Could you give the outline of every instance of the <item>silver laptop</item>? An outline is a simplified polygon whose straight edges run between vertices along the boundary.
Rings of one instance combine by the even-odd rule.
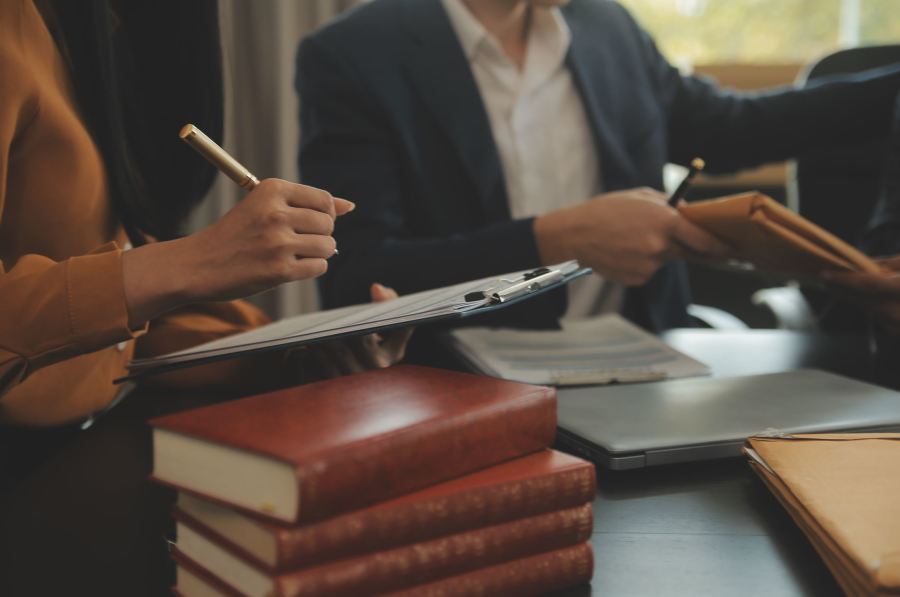
[[[586,458],[602,466],[615,470],[737,456],[746,437],[761,433],[809,433],[839,431],[877,431],[900,430],[900,392],[895,391],[818,370],[807,369],[772,374],[717,378],[698,378],[644,384],[563,388],[558,389],[558,447]]]

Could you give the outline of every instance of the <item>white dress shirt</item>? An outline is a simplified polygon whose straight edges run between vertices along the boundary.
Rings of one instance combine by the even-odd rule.
[[[581,203],[601,191],[599,159],[585,109],[565,60],[571,42],[571,32],[559,10],[535,7],[528,34],[526,56],[521,70],[509,59],[499,43],[471,13],[462,0],[442,0],[470,65],[488,116],[503,170],[511,216],[515,219],[536,216]],[[569,284],[569,305],[565,318],[580,318],[618,309],[622,294],[611,284],[606,284],[596,274]]]

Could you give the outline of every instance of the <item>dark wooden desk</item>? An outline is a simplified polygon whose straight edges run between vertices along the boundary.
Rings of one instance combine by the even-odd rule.
[[[198,405],[211,397],[177,396],[145,389],[134,394],[88,430],[73,435],[24,482],[0,498],[0,593],[6,597],[66,594],[153,596],[166,594],[171,580],[163,537],[170,525],[168,513],[173,494],[145,480],[151,463],[150,436],[145,420],[153,415]],[[566,595],[693,595],[831,595],[840,593],[826,569],[784,512],[740,460],[612,473],[599,470],[599,495],[595,503],[595,579],[591,586],[573,590]],[[712,365],[716,375],[765,372],[805,366],[816,366],[871,380],[875,374],[862,338],[828,338],[770,331],[756,331],[738,334],[688,330],[668,333],[665,339],[680,349]]]
[[[574,590],[566,595],[643,596],[758,595],[768,597],[800,595],[818,596],[841,595],[839,588],[806,539],[741,458],[733,460],[616,472],[598,470],[599,495],[595,501],[595,528],[592,541],[595,551],[595,577],[590,588]],[[871,381],[878,375],[863,338],[818,336],[771,330],[740,332],[719,332],[703,330],[674,330],[663,337],[669,344],[711,365],[714,375],[724,376],[772,372],[813,366]]]

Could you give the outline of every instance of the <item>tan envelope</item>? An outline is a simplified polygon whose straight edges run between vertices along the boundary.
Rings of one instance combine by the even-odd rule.
[[[750,438],[744,448],[751,465],[801,528],[848,595],[900,596],[900,433],[869,433],[865,434],[824,434]]]
[[[749,262],[763,270],[816,276],[826,270],[846,270],[876,273],[883,270],[873,260],[832,234],[768,197],[757,192],[753,192],[679,205],[678,210],[686,218],[734,248],[738,259]]]

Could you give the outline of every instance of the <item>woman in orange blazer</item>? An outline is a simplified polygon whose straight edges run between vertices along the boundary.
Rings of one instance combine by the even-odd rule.
[[[179,234],[185,218],[207,191],[216,172],[177,139],[182,124],[193,121],[215,138],[222,133],[222,71],[215,1],[148,2],[0,0],[0,425],[47,426],[75,424],[113,402],[117,391],[111,380],[122,375],[130,358],[160,354],[252,328],[269,321],[260,311],[237,299],[290,281],[315,277],[325,272],[336,245],[331,235],[335,219],[353,208],[353,204],[317,189],[280,180],[265,180],[231,211],[206,229],[186,237]],[[254,358],[169,375],[166,382],[183,386],[235,385],[252,378],[288,383],[291,368],[273,358]],[[367,366],[388,365],[402,354],[403,335],[383,344],[368,341]],[[390,298],[392,291],[377,287],[373,299]]]
[[[114,403],[119,389],[113,383],[131,358],[168,352],[259,326],[269,321],[260,311],[237,299],[287,282],[323,274],[336,246],[331,234],[335,219],[353,205],[314,188],[266,179],[223,218],[194,235],[181,235],[183,220],[206,193],[216,172],[177,138],[181,125],[192,121],[214,138],[222,137],[222,68],[214,0],[0,0],[0,595],[70,594],[159,595],[169,583],[165,540],[172,495],[146,482],[147,438],[139,421],[121,428],[122,416],[82,434],[81,423]],[[217,386],[247,392],[298,381],[299,363],[268,355],[176,372],[152,381],[185,388]],[[372,337],[310,355],[303,364],[319,364],[315,377],[389,364],[401,356],[406,337],[400,334],[378,342]],[[374,299],[388,299],[393,292],[375,286]]]

